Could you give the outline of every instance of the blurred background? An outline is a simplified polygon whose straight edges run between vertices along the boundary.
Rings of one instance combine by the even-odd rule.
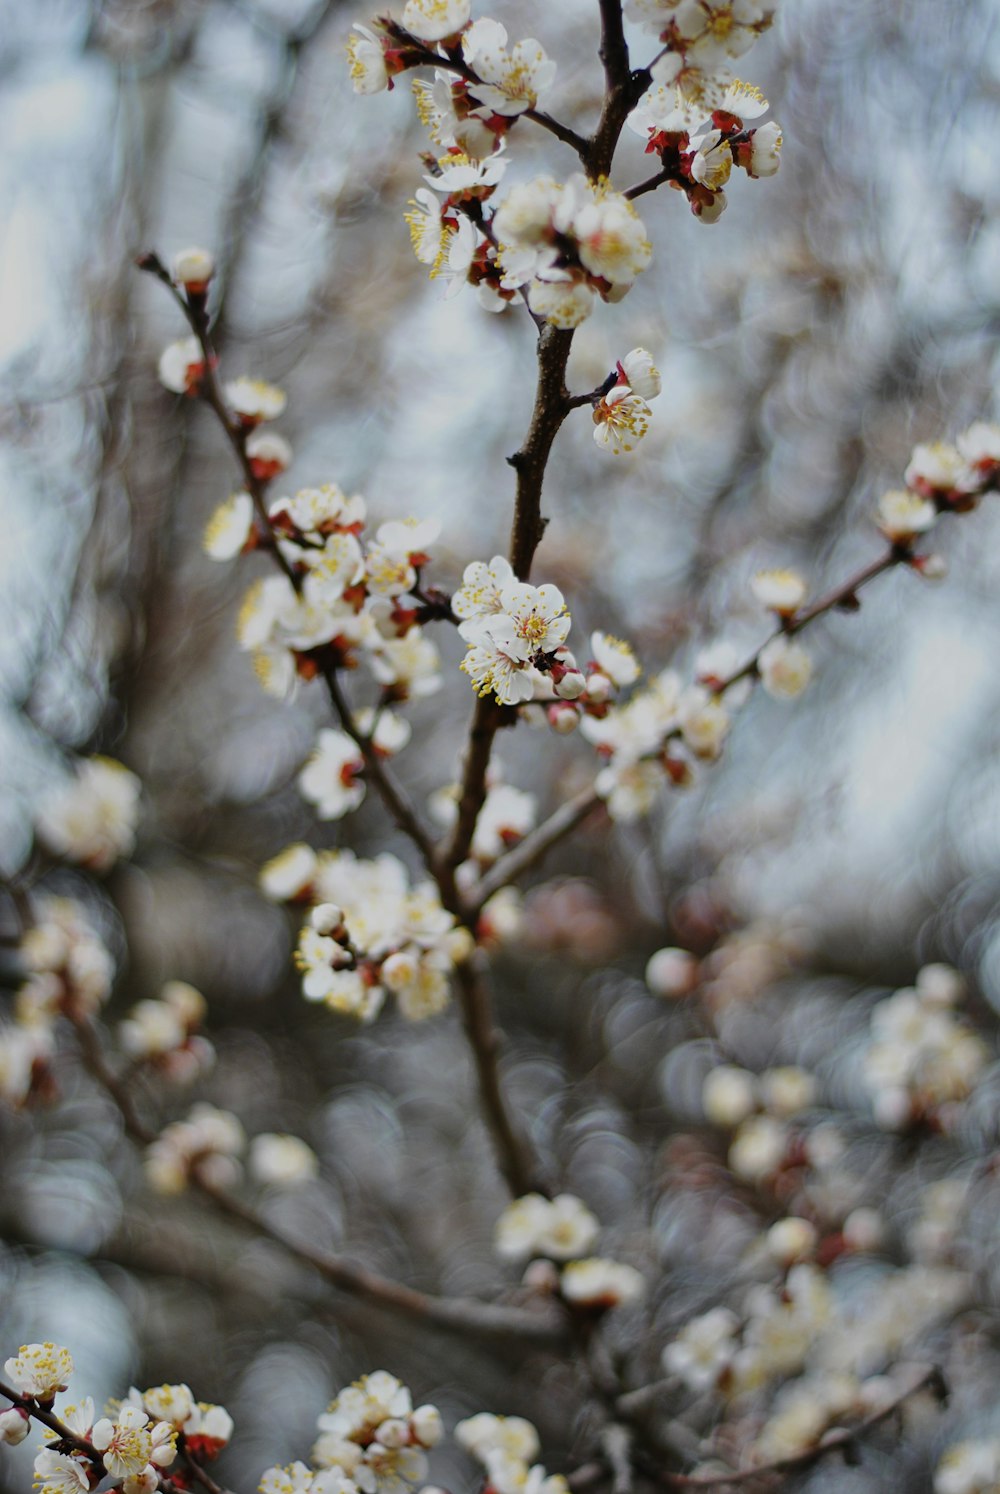
[[[364,6],[301,0],[0,0],[0,515],[0,871],[9,878],[29,862],[35,806],[75,752],[106,751],[140,774],[147,794],[138,854],[99,886],[66,872],[49,881],[90,906],[121,962],[111,1020],[176,977],[206,994],[218,1067],[193,1095],[146,1094],[149,1113],[168,1121],[201,1096],[237,1111],[249,1129],[302,1134],[322,1157],[323,1183],[304,1194],[258,1197],[289,1228],[420,1286],[486,1296],[516,1280],[488,1246],[504,1194],[474,1109],[472,1080],[455,1013],[415,1028],[390,1015],[366,1031],[303,1003],[289,961],[296,926],[255,890],[258,866],[293,839],[409,854],[372,801],[343,823],[318,826],[294,785],[327,706],[314,688],[283,704],[262,694],[233,636],[239,596],[263,562],[216,567],[199,547],[206,517],[239,484],[211,415],[156,382],[159,350],[185,330],[167,295],[132,269],[135,253],[203,244],[217,252],[216,334],[224,375],[253,374],[284,386],[295,458],[282,491],[331,480],[366,495],[374,518],[437,514],[445,521],[432,579],[451,590],[466,563],[505,548],[513,482],[503,459],[522,439],[534,392],[533,329],[524,314],[485,315],[468,292],[446,303],[411,254],[403,215],[427,147],[406,86],[363,100],[349,90],[343,44]],[[801,701],[750,700],[719,763],[636,827],[595,824],[533,874],[522,933],[495,964],[509,1090],[542,1153],[606,1224],[601,1248],[644,1269],[655,1290],[614,1327],[632,1385],[657,1376],[662,1343],[686,1318],[720,1300],[771,1205],[724,1174],[725,1148],[698,1111],[699,1078],[720,1052],[751,1069],[802,1062],[823,1080],[816,1123],[839,1118],[857,1203],[884,1208],[888,1242],[865,1278],[907,1259],[906,1233],[928,1180],[966,1176],[996,1142],[991,1070],[965,1129],[918,1146],[876,1131],[856,1081],[856,1051],[874,1003],[934,959],[967,973],[972,1017],[992,1051],[1000,1002],[997,513],[993,502],[936,533],[950,573],[938,583],[895,571],[866,590],[859,615],[824,618],[808,635],[817,677]],[[720,638],[749,653],[767,633],[747,581],[762,565],[796,565],[817,595],[878,553],[874,500],[899,482],[913,446],[996,416],[994,363],[1000,314],[1000,10],[994,0],[790,0],[744,69],[767,93],[786,140],[777,178],[734,181],[723,220],[706,228],[667,190],[640,200],[655,262],[621,306],[600,307],[575,338],[570,385],[591,389],[632,345],[648,346],[665,377],[649,437],[631,458],[597,451],[585,412],[563,427],[546,487],[547,530],[533,576],[564,588],[579,647],[593,626],[629,636],[647,667],[689,668],[698,649]],[[154,1199],[114,1115],[67,1054],[56,1108],[0,1118],[1,1343],[53,1338],[72,1347],[83,1394],[182,1379],[236,1417],[224,1478],[247,1490],[267,1464],[306,1455],[316,1414],[358,1372],[390,1368],[451,1418],[483,1408],[529,1414],[541,1425],[550,1469],[572,1455],[578,1388],[562,1365],[516,1350],[424,1336],[328,1291],[274,1248],[207,1218],[193,1202]],[[974,1283],[966,1316],[933,1344],[961,1388],[951,1435],[988,1428],[1000,1275],[992,1184],[981,1176],[959,1263]],[[560,67],[550,111],[585,130],[600,106],[596,5],[576,0],[496,7],[512,38],[535,33]],[[418,800],[450,780],[472,691],[452,666],[442,693],[413,707],[414,740],[398,767]],[[537,794],[542,814],[593,772],[587,743],[524,731],[500,747],[506,779]],[[904,1460],[876,1446],[856,1470],[817,1468],[795,1485],[817,1491],[928,1490],[940,1434],[916,1426]],[[651,951],[677,943],[705,958],[706,1002],[658,1003],[641,981]],[[576,158],[522,122],[511,137],[512,176],[571,172]],[[613,177],[621,189],[650,173],[639,139],[625,137]],[[469,1466],[442,1454],[435,1481],[466,1486]],[[0,1463],[4,1490],[26,1488],[30,1460]],[[459,640],[438,637],[455,667]]]

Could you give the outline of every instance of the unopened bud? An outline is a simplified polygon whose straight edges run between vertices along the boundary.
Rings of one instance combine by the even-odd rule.
[[[26,1436],[30,1427],[30,1419],[27,1413],[19,1407],[12,1407],[0,1415],[0,1443],[11,1446],[18,1445]]]
[[[576,729],[579,722],[579,711],[568,699],[554,703],[546,708],[546,716],[549,726],[559,734],[569,734]]]
[[[779,1264],[788,1265],[805,1259],[812,1255],[817,1241],[817,1231],[809,1221],[798,1217],[787,1217],[774,1224],[767,1232],[766,1241],[768,1252]]]
[[[215,257],[208,251],[199,247],[191,247],[180,251],[173,259],[171,269],[173,279],[191,294],[199,295],[204,294],[215,271]]]
[[[321,935],[331,935],[342,926],[344,918],[343,911],[339,906],[331,903],[323,903],[314,907],[309,916],[309,920],[313,928]]]
[[[553,676],[553,684],[556,695],[564,700],[571,701],[578,699],[587,688],[587,681],[580,670],[568,670],[557,681]]]
[[[293,456],[292,448],[289,442],[279,435],[265,431],[255,430],[247,437],[245,450],[254,475],[260,481],[267,481],[283,472],[291,463]]]
[[[681,998],[688,995],[695,987],[698,977],[698,960],[689,952],[680,948],[666,947],[655,952],[648,961],[645,973],[646,984],[654,995],[667,999]]]
[[[948,574],[948,564],[945,558],[939,554],[931,554],[924,556],[914,556],[911,562],[914,569],[927,580],[937,580],[944,579]]]
[[[613,689],[612,681],[606,674],[598,670],[590,674],[586,682],[586,695],[589,702],[599,705],[604,704],[610,699]]]

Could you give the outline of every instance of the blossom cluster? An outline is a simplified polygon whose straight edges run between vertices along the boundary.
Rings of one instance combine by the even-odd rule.
[[[169,1195],[183,1192],[192,1177],[213,1187],[228,1188],[240,1181],[243,1171],[241,1159],[248,1145],[242,1124],[232,1113],[200,1101],[192,1107],[186,1119],[169,1124],[147,1148],[144,1165],[147,1182],[158,1194]],[[264,1132],[253,1139],[249,1152],[250,1172],[255,1181],[265,1185],[285,1187],[305,1183],[315,1177],[319,1166],[314,1152],[297,1136]]]
[[[991,1059],[986,1043],[953,1009],[964,993],[963,982],[956,972],[943,965],[929,965],[918,972],[914,986],[901,989],[876,1005],[871,1015],[869,1042],[863,1056],[863,1072],[878,1124],[890,1130],[904,1130],[922,1121],[946,1129],[955,1122],[958,1105],[967,1098]]]
[[[287,573],[256,580],[245,595],[238,621],[239,646],[250,653],[262,688],[282,698],[291,691],[298,677],[308,680],[333,668],[354,667],[362,656],[382,691],[383,703],[425,696],[440,687],[440,657],[418,622],[419,603],[412,593],[418,586],[420,568],[428,562],[426,549],[441,529],[437,520],[388,522],[381,525],[370,540],[362,540],[367,505],[361,496],[348,497],[335,484],[329,483],[268,504],[268,536],[255,529],[253,506],[247,494],[235,494],[210,520],[206,542],[214,558],[227,558],[262,542],[275,543]],[[396,750],[391,724],[383,723],[379,750]]]
[[[429,1404],[413,1407],[410,1390],[389,1372],[377,1371],[366,1375],[341,1391],[318,1420],[319,1437],[311,1452],[313,1468],[299,1461],[287,1467],[272,1466],[263,1473],[259,1485],[261,1494],[359,1494],[401,1494],[427,1475],[427,1454],[443,1437],[443,1425],[437,1408]]]
[[[389,852],[367,861],[348,850],[315,852],[302,843],[287,847],[261,869],[260,886],[273,901],[309,904],[310,910],[299,936],[295,959],[303,978],[303,993],[307,1000],[322,1002],[332,1010],[368,1022],[378,1015],[389,991],[408,1020],[421,1020],[440,1012],[448,1001],[451,972],[471,953],[472,939],[442,906],[434,883],[427,881],[411,886],[405,865]]]
[[[183,1083],[191,1081],[211,1068],[216,1057],[211,1043],[199,1030],[205,1018],[207,1007],[203,995],[187,982],[173,980],[165,983],[158,998],[144,1000],[136,1004],[119,1026],[119,1040],[122,1050],[135,1062],[146,1063],[160,1075],[174,1082]]]
[[[115,968],[113,957],[78,903],[64,897],[38,896],[33,910],[35,922],[22,934],[18,951],[20,963],[27,977],[16,993],[12,1022],[0,1023],[0,1100],[17,1107],[33,1099],[45,1098],[52,1090],[51,1060],[55,1050],[55,1026],[63,1014],[77,1020],[91,1016],[103,1006],[111,991]]]
[[[540,1452],[540,1442],[536,1428],[526,1418],[481,1412],[458,1423],[454,1429],[455,1440],[485,1468],[487,1487],[499,1494],[568,1494],[569,1486],[563,1475],[550,1475],[542,1465],[533,1462]]]
[[[172,1466],[178,1456],[178,1439],[183,1437],[184,1457],[192,1453],[202,1462],[214,1459],[228,1443],[234,1426],[228,1412],[221,1406],[196,1402],[188,1385],[163,1385],[141,1392],[134,1388],[103,1417],[97,1417],[92,1397],[58,1409],[56,1425],[47,1424],[48,1443],[34,1457],[35,1485],[40,1494],[86,1494],[107,1474],[119,1484],[125,1494],[152,1494],[159,1488],[163,1470]],[[74,1363],[67,1349],[48,1342],[24,1345],[4,1366],[5,1376],[22,1402],[0,1415],[0,1441],[14,1446],[25,1438],[35,1408],[52,1413],[57,1395],[67,1389]],[[185,1487],[186,1471],[173,1470],[179,1487]]]
[[[459,631],[468,648],[461,665],[481,696],[492,694],[499,704],[514,705],[531,700],[539,689],[572,698],[583,689],[583,679],[570,652],[563,646],[572,624],[561,591],[553,585],[533,586],[516,578],[507,560],[497,555],[490,563],[473,562],[464,571],[463,584],[452,598],[452,611],[460,620]]]
[[[533,1192],[509,1203],[497,1221],[494,1243],[499,1256],[514,1260],[530,1258],[559,1263],[561,1269],[555,1284],[564,1301],[593,1310],[603,1310],[639,1299],[645,1294],[647,1282],[635,1268],[617,1261],[586,1255],[601,1229],[597,1219],[576,1196],[564,1193],[550,1199]],[[528,1278],[547,1279],[544,1273],[529,1265]]]

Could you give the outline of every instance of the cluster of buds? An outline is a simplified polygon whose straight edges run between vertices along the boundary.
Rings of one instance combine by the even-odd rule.
[[[973,510],[982,494],[996,489],[1000,465],[1000,426],[981,421],[975,423],[958,437],[955,444],[939,441],[915,446],[904,476],[905,488],[890,490],[881,496],[878,506],[878,524],[883,533],[906,557],[912,568],[934,580],[945,573],[943,563],[937,556],[913,554],[913,548],[920,537],[932,529],[941,513],[963,513]]]
[[[173,1082],[182,1083],[190,1082],[211,1068],[215,1057],[211,1043],[199,1033],[206,1014],[205,998],[194,987],[185,982],[175,980],[165,983],[158,999],[141,1001],[133,1007],[118,1029],[121,1048],[134,1062],[147,1064],[159,1074]]]
[[[540,1440],[535,1426],[524,1418],[481,1412],[455,1425],[455,1440],[485,1469],[485,1490],[497,1494],[568,1494],[569,1485],[563,1475],[550,1475],[543,1466],[533,1462],[540,1452]]]
[[[565,1301],[583,1309],[597,1312],[640,1299],[646,1292],[646,1280],[631,1266],[609,1259],[585,1255],[601,1230],[597,1219],[576,1196],[562,1193],[551,1200],[534,1192],[514,1200],[498,1218],[495,1234],[495,1248],[500,1256],[514,1260],[532,1259],[525,1279],[534,1285],[557,1291]]]
[[[411,1391],[396,1378],[385,1371],[375,1371],[341,1390],[317,1423],[320,1435],[311,1453],[314,1471],[299,1463],[292,1469],[273,1468],[266,1471],[259,1485],[261,1494],[288,1494],[289,1485],[296,1492],[307,1489],[319,1494],[396,1494],[427,1476],[427,1452],[439,1443],[444,1433],[439,1410],[430,1403],[413,1408]]]
[[[245,1149],[246,1139],[243,1127],[235,1115],[205,1103],[200,1103],[193,1106],[186,1120],[170,1124],[147,1149],[144,1165],[148,1183],[158,1194],[171,1195],[183,1192],[194,1175],[213,1186],[228,1187],[239,1181],[243,1171],[238,1159]]]
[[[863,1058],[864,1075],[878,1125],[890,1130],[904,1130],[921,1123],[946,1130],[954,1125],[960,1103],[968,1097],[991,1059],[986,1043],[952,1009],[964,993],[963,982],[956,972],[943,965],[929,965],[918,973],[914,987],[901,989],[875,1007],[871,1016],[870,1039]]]
[[[336,1011],[365,1022],[375,1019],[390,991],[407,1020],[421,1020],[436,1014],[447,1004],[453,968],[471,954],[472,938],[442,906],[435,885],[428,881],[411,887],[405,865],[388,852],[372,860],[358,859],[350,850],[315,852],[303,844],[288,847],[261,870],[260,885],[267,896],[276,901],[308,904],[311,910],[297,940],[296,963],[303,976],[303,995]]]
[[[686,195],[691,210],[701,223],[716,223],[727,205],[725,190],[735,165],[754,179],[774,175],[779,168],[782,137],[779,126],[773,121],[750,128],[746,122],[761,117],[770,106],[758,88],[738,80],[707,87],[702,79],[692,97],[689,91],[691,79],[684,77],[681,60],[677,53],[662,58],[653,68],[655,83],[629,117],[628,126],[647,142],[646,151],[660,158],[663,181]]]
[[[43,797],[36,812],[36,832],[40,841],[53,854],[97,872],[108,871],[118,858],[129,854],[134,847],[141,789],[140,780],[119,762],[106,757],[98,756],[78,761],[73,779]]]

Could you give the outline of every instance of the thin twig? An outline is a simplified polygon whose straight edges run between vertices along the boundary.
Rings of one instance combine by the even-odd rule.
[[[281,1245],[292,1256],[318,1271],[330,1284],[351,1295],[396,1313],[448,1330],[475,1336],[507,1337],[541,1343],[553,1343],[565,1336],[566,1326],[561,1316],[468,1299],[435,1297],[360,1267],[337,1255],[299,1242],[259,1215],[253,1208],[205,1176],[195,1164],[191,1171],[191,1185],[222,1212]],[[138,1143],[148,1147],[158,1136],[138,1115],[131,1098],[106,1059],[95,1027],[87,1018],[70,1016],[70,1021],[78,1038],[85,1065],[117,1106],[129,1136]]]
[[[456,968],[455,981],[465,1031],[475,1062],[482,1105],[493,1138],[499,1166],[512,1194],[516,1197],[532,1192],[549,1193],[550,1186],[542,1173],[537,1157],[510,1113],[504,1094],[498,1064],[500,1036],[494,1021],[491,1000],[482,969],[474,957]]]
[[[688,1475],[661,1471],[658,1480],[669,1488],[690,1489],[724,1489],[752,1483],[775,1475],[808,1468],[830,1452],[849,1449],[870,1431],[892,1416],[909,1397],[932,1385],[943,1390],[943,1376],[938,1366],[931,1366],[922,1372],[916,1380],[885,1406],[874,1412],[854,1427],[839,1429],[827,1435],[820,1444],[801,1453],[750,1468],[709,1475]]]
[[[469,83],[481,85],[483,81],[471,67],[456,56],[445,56],[416,38],[397,21],[390,21],[386,25],[387,32],[405,48],[409,66],[427,65],[453,74]],[[536,108],[525,109],[520,116],[530,120],[553,135],[562,142],[571,146],[583,162],[589,147],[589,142],[582,136],[547,113]]]

